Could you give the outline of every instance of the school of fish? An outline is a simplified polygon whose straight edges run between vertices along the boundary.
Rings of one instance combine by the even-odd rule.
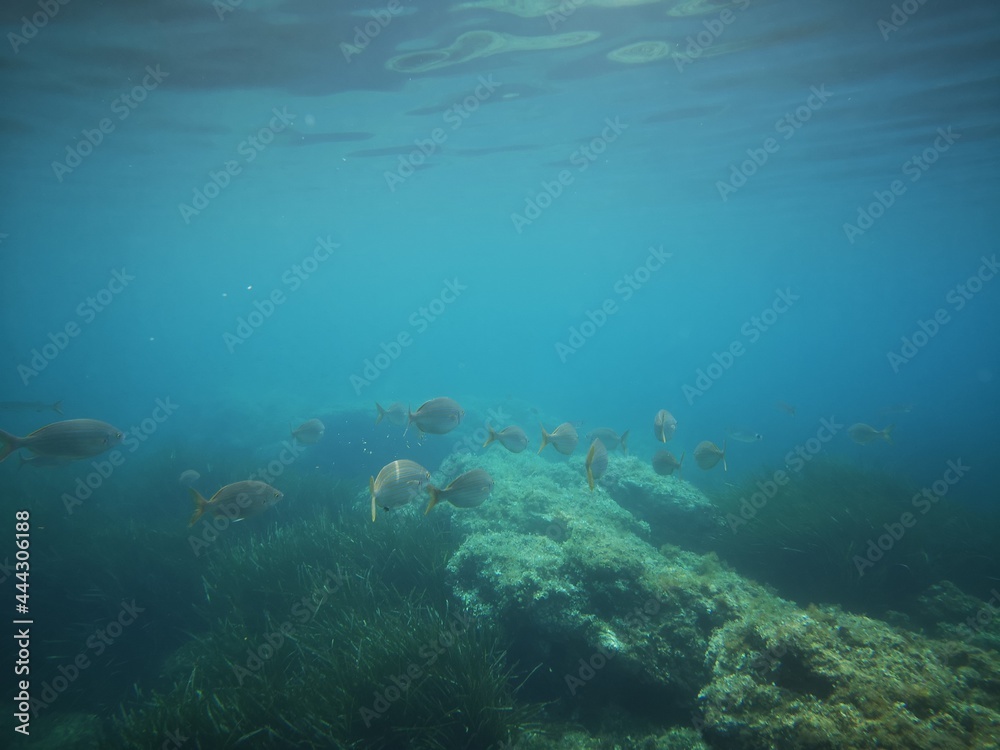
[[[442,488],[432,484],[430,471],[410,459],[395,459],[369,479],[370,512],[373,523],[380,507],[384,513],[426,498],[425,516],[442,500],[463,510],[483,505],[495,486],[491,475],[480,467],[457,476]],[[108,423],[93,419],[69,419],[48,424],[23,437],[0,430],[0,461],[21,450],[20,466],[55,467],[100,455],[121,443],[125,433]],[[193,525],[206,514],[227,517],[234,522],[255,516],[276,505],[283,497],[283,492],[259,480],[236,481],[220,488],[207,500],[194,486],[202,476],[190,468],[182,473],[177,482],[187,489],[196,508],[188,524]],[[400,401],[385,407],[376,402],[376,425],[384,420],[407,431],[413,426],[421,436],[447,434],[460,425],[466,412],[452,397],[436,397],[422,403],[415,411]],[[629,429],[620,432],[602,426],[587,433],[588,446],[584,464],[587,484],[592,493],[609,467],[609,452],[628,454]],[[550,444],[560,455],[571,456],[579,444],[578,424],[567,421],[548,431],[542,423],[538,455]],[[486,425],[487,435],[483,449],[497,443],[511,453],[520,453],[528,447],[528,435],[519,425]],[[696,465],[706,472],[720,464],[727,471],[727,439],[720,446],[709,440],[701,440],[692,452]],[[859,422],[848,427],[848,437],[861,446],[880,440],[892,445],[893,423],[881,429]],[[288,429],[294,443],[305,446],[318,444],[326,432],[322,421],[314,417]],[[666,409],[658,409],[653,416],[653,435],[657,442],[666,443],[674,439],[679,421]],[[650,463],[656,475],[669,476],[682,471],[685,453],[678,458],[664,448],[654,454]],[[0,410],[29,412],[52,411],[62,414],[62,402],[12,402],[0,402]],[[760,442],[764,436],[751,430],[728,428],[726,438],[747,443]],[[777,407],[793,417],[796,412],[794,407],[779,401]],[[906,413],[910,406],[890,409],[893,413]]]

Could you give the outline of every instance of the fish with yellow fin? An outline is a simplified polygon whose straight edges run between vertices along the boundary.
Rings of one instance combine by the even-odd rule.
[[[603,476],[608,466],[608,453],[605,445],[600,438],[594,438],[589,448],[585,463],[588,482],[591,491],[594,490],[596,480]]]

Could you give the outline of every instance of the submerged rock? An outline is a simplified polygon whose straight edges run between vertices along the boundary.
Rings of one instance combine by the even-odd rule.
[[[1000,591],[994,588],[987,602],[965,593],[949,581],[943,581],[929,587],[919,599],[920,613],[919,623],[933,636],[967,642],[980,648],[1000,651]]]
[[[497,482],[491,499],[473,512],[450,508],[453,526],[467,535],[448,565],[453,590],[472,612],[502,623],[513,634],[522,659],[543,664],[552,698],[575,705],[574,721],[599,724],[613,703],[640,722],[697,726],[713,748],[934,748],[1000,748],[1000,661],[997,654],[960,641],[934,640],[831,607],[803,610],[721,565],[715,557],[651,543],[650,524],[633,515],[663,505],[662,518],[715,520],[691,488],[672,478],[669,493],[630,473],[639,470],[630,459],[613,459],[603,489],[590,493],[576,461],[544,463],[533,456],[452,456],[441,469],[449,476],[482,465]]]
[[[953,642],[934,641],[895,629],[882,622],[829,607],[803,611],[779,599],[768,596],[714,632],[706,655],[712,669],[712,679],[699,694],[704,716],[703,733],[713,746],[749,748],[793,747],[806,749],[863,748],[995,748],[1000,732],[1000,691],[988,697],[970,683],[967,665],[976,664],[999,687],[1000,667],[995,654]]]
[[[654,472],[649,462],[630,455],[613,460],[601,483],[616,502],[637,517],[648,523],[656,539],[675,544],[681,543],[690,548],[693,544],[701,548],[701,540],[708,541],[709,533],[726,526],[722,513],[701,491],[677,475],[661,476]]]

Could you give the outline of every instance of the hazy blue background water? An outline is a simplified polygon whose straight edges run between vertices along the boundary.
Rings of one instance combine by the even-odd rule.
[[[192,508],[176,477],[186,467],[202,472],[205,494],[278,457],[290,423],[321,416],[327,435],[287,474],[318,474],[358,485],[394,458],[416,458],[433,471],[453,446],[470,444],[490,410],[524,426],[536,450],[538,421],[631,429],[634,455],[653,456],[652,416],[667,407],[680,422],[670,450],[688,453],[683,476],[711,493],[760,469],[771,472],[831,418],[845,427],[824,448],[827,455],[926,485],[941,478],[950,459],[972,467],[951,494],[991,508],[997,500],[1000,279],[990,281],[958,312],[946,296],[997,253],[1000,150],[1000,11],[993,2],[915,2],[899,30],[885,31],[896,6],[889,2],[764,2],[708,6],[698,15],[668,16],[672,1],[627,8],[578,8],[555,32],[600,31],[598,40],[570,48],[498,54],[426,73],[403,75],[384,66],[396,54],[446,46],[463,32],[482,28],[531,38],[552,33],[549,19],[410,1],[349,63],[342,50],[385,4],[245,1],[222,14],[207,0],[142,4],[69,0],[28,40],[23,17],[46,12],[40,3],[16,1],[0,8],[3,162],[0,213],[0,401],[63,401],[65,416],[103,419],[129,431],[152,415],[159,399],[178,405],[76,515],[61,519],[63,501],[90,461],[35,474],[12,457],[0,465],[0,496],[52,523],[35,531],[38,683],[71,659],[95,628],[117,614],[116,586],[121,549],[82,565],[67,539],[90,541],[102,523],[122,536],[144,525],[181,536]],[[202,582],[148,570],[140,592],[131,574],[121,594],[149,603],[145,635],[76,685],[58,711],[101,704],[111,716],[134,681],[153,686],[168,654],[188,641]],[[385,423],[374,427],[374,401],[418,404],[441,394],[458,398],[469,414],[455,433],[423,442]],[[725,13],[733,19],[697,60],[670,57],[641,66],[612,62],[606,54],[633,41],[664,40],[681,53]],[[723,441],[730,426],[764,434],[760,444],[729,443],[729,472],[697,470],[690,454],[700,440]],[[897,373],[886,357],[942,307],[951,320]],[[874,226],[850,243],[843,228],[896,179],[907,187]],[[437,127],[447,138],[421,169],[390,190],[385,177]],[[574,179],[539,217],[519,232],[510,219],[566,168]],[[230,159],[241,171],[199,214],[186,221],[179,209]],[[578,351],[562,362],[557,347],[610,297],[619,309]],[[717,186],[770,137],[777,148],[744,186],[723,200]],[[243,344],[228,347],[226,337],[276,288],[287,299]],[[798,300],[754,343],[742,330],[776,299],[776,290],[789,290]],[[318,236],[340,245],[294,292],[282,277],[314,251]],[[53,170],[104,117],[114,128],[71,174]],[[735,341],[746,349],[704,394],[690,399],[684,392]],[[626,302],[615,286],[647,259],[652,246],[671,256]],[[403,331],[414,339],[369,387],[351,383]],[[294,122],[249,162],[244,140],[266,127],[275,109],[290,113]],[[959,137],[915,183],[906,164],[948,129]],[[421,332],[410,320],[455,280],[466,290]],[[93,320],[78,312],[118,271],[134,277]],[[845,426],[896,423],[895,444],[853,444]],[[0,412],[0,428],[22,435],[60,417],[52,413]],[[23,369],[70,322],[81,330],[36,376]],[[611,120],[627,127],[583,172],[578,155]],[[497,85],[456,129],[446,116],[484,81]],[[122,110],[122,99],[156,66],[168,75],[133,109]],[[814,88],[831,94],[794,132],[775,124],[808,102]],[[303,509],[289,492],[266,523],[280,525]],[[909,413],[881,414],[896,403],[913,405]],[[550,448],[538,461],[565,461]]]
[[[605,54],[633,41],[663,39],[680,47],[721,16],[722,5],[688,17],[668,16],[669,4],[575,10],[555,31],[601,31],[598,41],[566,49],[500,54],[424,74],[402,75],[383,66],[395,53],[449,45],[460,32],[484,28],[526,36],[550,34],[549,19],[410,3],[348,64],[340,48],[381,4],[247,3],[219,17],[210,3],[68,3],[28,42],[3,47],[4,196],[0,400],[64,400],[67,417],[96,417],[126,428],[149,416],[157,398],[170,398],[181,407],[149,440],[199,446],[206,461],[282,439],[286,423],[352,406],[451,395],[468,405],[531,404],[550,425],[566,419],[633,430],[634,451],[652,455],[652,414],[668,407],[680,420],[675,453],[741,425],[766,435],[759,445],[730,447],[730,473],[781,463],[785,452],[817,433],[820,418],[896,425],[896,444],[858,447],[841,431],[828,450],[926,482],[939,478],[947,459],[960,457],[973,468],[955,491],[973,501],[995,500],[998,408],[997,279],[955,313],[945,295],[997,251],[998,10],[991,2],[920,5],[897,32],[879,31],[894,9],[890,3],[764,3],[730,7],[734,19],[710,48],[744,47],[681,65],[670,58],[642,66],[614,63]],[[672,254],[668,262],[565,364],[555,349],[638,266],[654,245]],[[384,175],[398,166],[400,155],[366,156],[372,150],[411,147],[442,126],[447,140],[422,168],[390,192]],[[886,355],[943,306],[952,319],[911,362],[894,374]],[[289,293],[272,318],[231,354],[223,337],[276,287]],[[70,320],[81,324],[82,333],[27,385],[17,368]],[[890,211],[852,244],[842,228],[897,178],[907,186]],[[566,167],[574,181],[535,222],[516,232],[510,217]],[[238,161],[242,172],[199,214],[186,223],[178,209],[228,160]],[[723,202],[716,184],[770,136],[780,147],[747,183]],[[701,398],[686,399],[682,388],[736,339],[747,351]],[[52,165],[106,116],[115,128],[73,173],[57,178]],[[355,389],[350,380],[402,330],[414,341],[370,387]],[[752,346],[740,328],[772,303],[777,289],[790,289],[800,299]],[[340,246],[296,292],[281,282],[283,273],[311,253],[319,236]],[[294,114],[294,122],[248,164],[239,144],[267,124],[275,107]],[[348,423],[328,425],[327,443],[353,446],[335,459],[377,467],[394,456],[369,455]],[[75,311],[121,268],[135,279],[88,325]],[[468,288],[421,334],[408,321],[453,278]],[[949,128],[960,137],[916,183],[904,173],[905,163]],[[628,126],[584,172],[569,161],[611,118]],[[787,141],[774,123],[806,102],[814,86],[832,94]],[[119,97],[141,81],[148,65],[168,75],[123,121]],[[474,92],[481,77],[499,85],[455,130],[443,113]],[[23,34],[21,16],[39,11],[33,3],[13,3],[0,12],[6,34]],[[49,415],[2,414],[3,428],[23,434],[49,421]],[[880,409],[902,402],[914,405],[911,413],[881,417]],[[688,475],[708,488],[722,475]],[[794,418],[774,407],[779,400],[798,407]],[[524,424],[537,446],[536,424]]]

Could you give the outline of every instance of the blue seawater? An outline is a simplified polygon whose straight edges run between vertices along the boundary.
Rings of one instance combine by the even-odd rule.
[[[947,487],[948,500],[989,517],[998,502],[997,434],[1000,417],[1000,212],[1000,10],[992,2],[655,2],[618,7],[564,1],[517,14],[496,3],[195,1],[146,3],[16,0],[2,9],[4,199],[0,217],[0,402],[62,402],[62,413],[2,410],[0,428],[19,437],[60,418],[100,418],[126,433],[112,472],[106,454],[62,467],[20,467],[18,453],[0,464],[0,560],[15,561],[14,512],[32,513],[33,601],[49,621],[33,655],[40,681],[81,647],[91,629],[59,621],[62,603],[101,595],[58,586],[60,563],[82,536],[121,533],[118,548],[93,566],[116,570],[137,528],[183,536],[192,507],[176,476],[194,468],[204,494],[292,455],[280,472],[366,492],[368,477],[393,458],[414,458],[434,472],[451,451],[479,445],[486,422],[521,423],[536,451],[540,424],[631,429],[631,453],[647,460],[659,447],[651,427],[656,410],[668,408],[679,422],[669,450],[687,453],[684,477],[711,496],[746,477],[794,465],[797,450],[923,487]],[[110,716],[133,684],[156,684],[156,659],[122,657],[100,668],[113,675],[102,693],[92,672],[68,687],[62,706]],[[374,421],[375,403],[417,406],[436,396],[455,397],[467,410],[461,428],[441,438]],[[699,471],[690,456],[702,439],[721,445],[733,429],[762,434],[757,444],[726,440],[728,471]],[[168,617],[171,648],[179,644],[200,584],[188,579]],[[316,416],[327,424],[324,439],[301,458],[287,443],[291,427]],[[315,511],[286,501],[243,535],[251,537]],[[847,432],[854,423],[893,427],[892,441],[858,445]],[[164,647],[136,635],[128,653],[163,656]],[[151,569],[139,598],[175,584]],[[13,608],[17,579],[7,570],[0,593]],[[622,63],[615,52],[629,46],[641,58]]]

